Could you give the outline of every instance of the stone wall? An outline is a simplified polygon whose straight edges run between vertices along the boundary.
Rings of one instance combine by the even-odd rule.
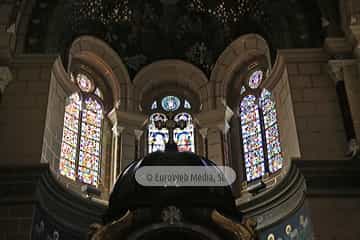
[[[288,50],[284,51],[286,58],[290,87],[294,106],[295,118],[299,138],[301,155],[302,159],[311,160],[323,159],[334,160],[344,158],[346,150],[346,140],[341,113],[336,93],[335,84],[328,74],[327,63],[327,57],[321,49],[309,49],[307,50]]]
[[[0,105],[0,114],[1,118],[0,123],[0,152],[1,158],[0,165],[31,165],[40,163],[42,148],[42,144],[45,122],[48,95],[49,91],[51,69],[54,58],[46,56],[21,56],[16,59],[11,67],[14,79],[7,87],[2,98],[2,102]]]
[[[4,205],[0,204],[0,225],[2,230],[0,230],[0,240],[30,240],[31,234],[32,219],[34,210],[34,204],[22,203],[11,203],[13,204]]]

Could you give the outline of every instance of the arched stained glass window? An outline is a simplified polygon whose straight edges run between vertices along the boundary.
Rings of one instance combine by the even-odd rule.
[[[149,118],[148,131],[148,152],[151,153],[157,151],[164,151],[167,142],[172,141],[177,145],[178,151],[186,151],[195,152],[195,136],[194,138],[195,129],[192,117],[190,113],[192,109],[191,103],[187,99],[177,96],[168,95],[155,99],[148,107],[151,113]]]
[[[242,97],[239,108],[239,112],[241,127],[242,142],[245,165],[246,180],[249,182],[259,179],[267,173],[274,173],[281,169],[283,164],[283,160],[280,143],[280,136],[277,122],[276,107],[270,91],[259,88],[262,82],[263,76],[262,72],[260,71],[254,71],[250,76],[246,85],[242,86],[240,93]]]
[[[175,122],[179,123],[178,125],[182,126],[184,127],[179,127],[175,129],[174,130],[174,141],[177,145],[180,152],[185,151],[195,152],[194,135],[194,128],[191,115],[188,113],[178,113],[174,118]]]
[[[148,141],[149,153],[151,153],[157,151],[164,151],[165,149],[165,144],[168,142],[169,138],[169,130],[164,127],[159,129],[160,124],[166,122],[167,118],[165,114],[159,113],[155,113],[150,116],[148,128]]]
[[[101,140],[103,116],[104,116],[101,101],[98,97],[100,97],[95,91],[84,94],[75,93],[68,98],[68,103],[65,108],[63,135],[59,168],[60,174],[74,180],[78,180],[84,183],[98,186],[99,182],[99,176],[101,152]],[[84,85],[89,87],[85,89],[94,89],[93,83],[89,80],[90,87],[85,82]],[[77,83],[76,83],[81,90],[79,79],[79,74],[77,75]]]
[[[267,89],[263,89],[261,94],[260,101],[260,105],[262,110],[264,121],[265,134],[267,149],[267,153],[269,164],[269,170],[272,174],[282,168],[283,158],[281,152],[279,133],[277,121],[277,115],[275,106],[275,102],[273,101],[271,93]]]
[[[256,101],[256,97],[252,95],[247,95],[242,101],[240,105],[240,110],[241,124],[244,154],[245,162],[247,182],[259,178],[265,174],[264,154],[263,147],[263,142],[261,132],[260,118],[259,109]]]

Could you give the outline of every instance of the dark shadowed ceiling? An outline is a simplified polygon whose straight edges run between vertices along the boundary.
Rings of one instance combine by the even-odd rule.
[[[60,52],[64,57],[72,41],[77,37],[83,35],[92,35],[102,39],[115,49],[123,60],[132,76],[143,66],[160,59],[173,58],[182,59],[198,66],[206,73],[210,73],[218,57],[228,44],[241,35],[247,33],[258,33],[268,41],[274,58],[277,49],[288,48],[320,47],[326,33],[321,19],[325,12],[318,5],[321,0],[227,0],[223,1],[215,0],[75,0],[38,0],[34,7],[25,45],[25,52]]]

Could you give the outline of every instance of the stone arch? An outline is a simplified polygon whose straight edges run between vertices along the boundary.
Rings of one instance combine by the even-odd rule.
[[[219,57],[212,72],[211,71],[210,81],[214,87],[215,107],[220,104],[221,104],[224,99],[226,102],[228,87],[237,71],[241,67],[243,63],[256,56],[265,55],[268,62],[269,67],[271,62],[270,53],[270,49],[265,39],[257,34],[247,34],[240,37],[231,43],[222,53]]]
[[[111,88],[115,107],[124,110],[134,110],[134,107],[129,99],[132,99],[132,86],[128,72],[123,62],[115,51],[103,41],[92,36],[82,36],[73,41],[69,49],[69,57],[67,71],[69,71],[73,61],[78,60],[94,68],[99,72],[110,87]]]
[[[167,86],[169,90],[184,89],[190,90],[195,96],[198,99],[199,103],[203,105],[203,109],[207,108],[209,99],[211,94],[207,86],[208,80],[205,74],[200,69],[189,63],[179,60],[162,60],[153,63],[143,68],[135,77],[133,81],[134,87],[136,94],[135,99],[140,104],[145,95],[158,86]]]

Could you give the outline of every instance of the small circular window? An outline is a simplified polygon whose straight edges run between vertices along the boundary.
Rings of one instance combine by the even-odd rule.
[[[77,77],[77,83],[80,89],[85,92],[91,92],[93,88],[93,85],[91,81],[86,75],[82,74],[78,74]]]
[[[249,78],[248,85],[251,89],[255,89],[259,87],[263,78],[263,71],[259,70],[258,70],[256,71],[255,71],[251,74]]]
[[[164,110],[169,112],[178,110],[181,104],[180,99],[178,97],[174,96],[167,96],[163,98],[161,102],[162,107]]]

